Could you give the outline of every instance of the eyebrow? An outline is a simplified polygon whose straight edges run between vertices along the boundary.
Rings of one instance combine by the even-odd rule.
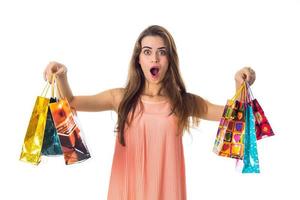
[[[152,47],[147,46],[143,46],[145,47],[142,47],[142,49],[147,48],[152,49]],[[166,49],[166,47],[160,47],[157,49]]]

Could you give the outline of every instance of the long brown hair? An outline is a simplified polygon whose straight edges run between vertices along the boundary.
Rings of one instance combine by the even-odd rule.
[[[171,114],[175,114],[178,119],[178,126],[179,130],[183,129],[189,131],[191,125],[189,122],[189,117],[192,117],[192,125],[196,126],[199,124],[200,116],[205,108],[204,100],[197,96],[186,92],[185,86],[180,74],[179,67],[179,61],[176,46],[173,38],[169,32],[164,28],[156,24],[145,29],[139,36],[135,44],[130,62],[128,76],[123,98],[119,105],[118,112],[117,131],[119,135],[119,142],[125,147],[124,131],[126,123],[129,126],[133,118],[134,113],[141,94],[143,92],[145,85],[145,78],[139,62],[139,57],[141,50],[141,42],[144,37],[149,36],[158,36],[162,38],[166,46],[169,65],[166,74],[162,81],[162,86],[159,92],[164,91],[165,95],[170,99],[171,107]],[[132,110],[131,118],[127,117]]]

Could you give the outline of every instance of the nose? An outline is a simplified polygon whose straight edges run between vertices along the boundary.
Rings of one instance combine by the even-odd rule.
[[[158,53],[154,53],[153,55],[152,53],[152,58],[151,59],[153,63],[157,63],[159,61],[159,57]]]

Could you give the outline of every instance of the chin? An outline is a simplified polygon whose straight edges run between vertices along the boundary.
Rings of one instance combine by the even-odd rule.
[[[161,83],[162,80],[160,79],[154,80],[150,78],[151,79],[146,79],[148,83],[154,84],[158,84]]]

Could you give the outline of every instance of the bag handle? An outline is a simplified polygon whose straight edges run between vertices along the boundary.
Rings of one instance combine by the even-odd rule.
[[[56,97],[55,92],[55,85],[56,79],[54,74],[52,74],[51,81],[51,97],[55,98]]]
[[[39,96],[43,97],[46,97],[47,94],[49,89],[50,85],[47,81],[46,83],[43,90],[42,91],[41,95]]]
[[[58,88],[57,79],[54,73],[51,78],[52,79],[51,83],[52,87],[52,97],[57,98],[58,98],[58,94],[59,96],[59,98],[65,98],[62,94],[59,87]]]
[[[254,99],[254,95],[253,94],[249,83],[247,81],[246,83],[247,89],[250,101],[251,100],[253,100]]]
[[[248,88],[246,82],[247,81],[244,81],[245,87],[244,91],[243,92],[243,97],[242,101],[245,103],[249,102]]]
[[[233,96],[230,100],[230,102],[234,102],[240,95],[241,97],[241,95],[244,91],[246,86],[245,83],[245,81],[240,87],[234,96],[234,98]]]
[[[58,96],[54,93],[58,93],[56,92],[55,91],[56,79],[54,73],[51,77],[51,79],[50,83],[47,81],[41,94],[42,97],[47,97],[45,96],[49,93],[48,92],[51,85],[51,97],[55,98],[56,97]]]

